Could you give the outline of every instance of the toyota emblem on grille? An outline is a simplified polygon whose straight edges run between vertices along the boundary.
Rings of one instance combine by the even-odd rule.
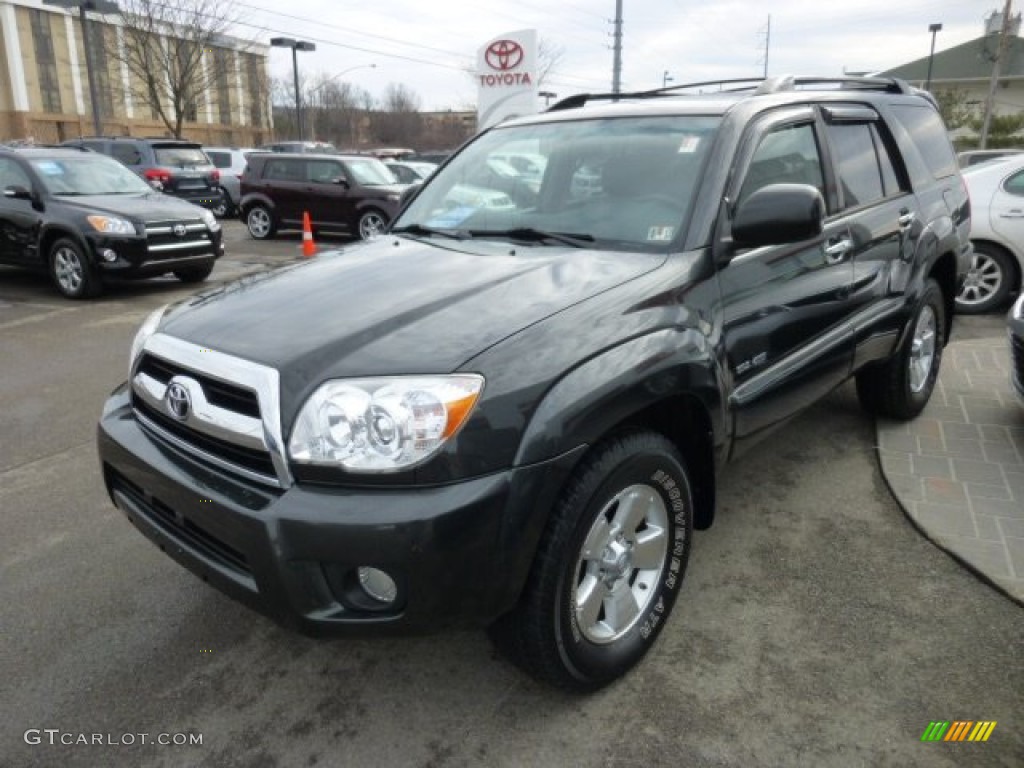
[[[492,69],[503,71],[515,68],[521,63],[524,57],[524,52],[522,48],[517,42],[510,40],[500,40],[492,43],[486,50],[484,56],[486,62]]]
[[[181,383],[172,381],[167,388],[165,395],[165,400],[167,411],[171,416],[180,421],[186,421],[190,408],[190,397],[187,388]]]
[[[187,231],[185,224],[175,224],[173,227],[173,232],[176,236],[180,237],[184,237]]]

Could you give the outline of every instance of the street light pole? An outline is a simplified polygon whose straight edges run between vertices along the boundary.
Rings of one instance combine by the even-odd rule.
[[[933,62],[936,38],[937,32],[942,30],[943,26],[941,23],[933,23],[928,26],[932,36],[930,54],[929,54],[927,74],[925,90],[930,91],[932,75]]]
[[[550,100],[557,97],[557,93],[550,91],[539,91],[537,95],[541,98],[545,98],[545,107],[548,107],[550,104]]]
[[[670,76],[669,71],[665,70],[663,73],[663,83],[662,88],[666,87],[668,82],[674,82],[674,77]]]
[[[293,73],[296,109],[297,137],[299,141],[304,140],[304,135],[297,58],[297,51],[315,51],[315,44],[307,41],[300,41],[292,38],[278,37],[270,39],[270,46],[275,47],[282,47],[291,48],[293,61]]]
[[[92,111],[94,134],[98,136],[102,135],[102,121],[94,70],[95,65],[90,37],[90,27],[86,11],[91,10],[106,14],[114,14],[119,12],[119,8],[116,3],[109,0],[43,0],[43,4],[69,9],[77,7],[79,11],[86,65],[86,71]]]

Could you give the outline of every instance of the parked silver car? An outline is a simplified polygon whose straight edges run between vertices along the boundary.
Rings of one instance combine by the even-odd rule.
[[[233,215],[237,211],[240,198],[240,180],[247,164],[246,155],[259,150],[249,148],[225,147],[203,147],[205,153],[220,172],[220,183],[223,193],[223,203],[211,210],[217,217],[222,218]]]

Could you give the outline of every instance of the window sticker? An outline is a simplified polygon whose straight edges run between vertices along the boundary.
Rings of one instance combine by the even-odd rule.
[[[672,226],[651,226],[648,231],[647,240],[650,242],[667,242],[672,240],[675,228]]]
[[[452,228],[456,227],[472,215],[477,209],[471,206],[460,206],[442,212],[438,215],[425,222],[426,226],[439,229]]]
[[[700,144],[701,138],[695,135],[686,135],[681,138],[680,144],[677,153],[682,154],[691,154],[696,152]]]
[[[42,174],[50,176],[58,176],[63,175],[64,171],[61,165],[54,161],[39,161],[34,164],[37,170]]]

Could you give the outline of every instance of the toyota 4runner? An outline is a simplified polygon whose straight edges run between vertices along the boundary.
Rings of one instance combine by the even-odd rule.
[[[666,624],[683,580],[694,528],[708,528],[714,517],[716,469],[851,376],[869,413],[912,419],[931,396],[953,318],[953,300],[970,258],[968,197],[942,123],[931,99],[895,79],[778,79],[713,86],[724,90],[702,96],[686,86],[636,94],[573,97],[544,112],[485,130],[407,198],[389,233],[368,243],[187,300],[148,317],[132,345],[129,380],[107,401],[98,432],[103,475],[113,502],[161,549],[220,589],[279,620],[311,632],[406,631],[455,624],[482,624],[515,662],[542,680],[574,690],[592,690],[620,676],[644,655]],[[544,174],[535,180],[496,171],[492,158],[512,152],[543,158]],[[475,205],[467,187],[508,197],[507,206]]]

